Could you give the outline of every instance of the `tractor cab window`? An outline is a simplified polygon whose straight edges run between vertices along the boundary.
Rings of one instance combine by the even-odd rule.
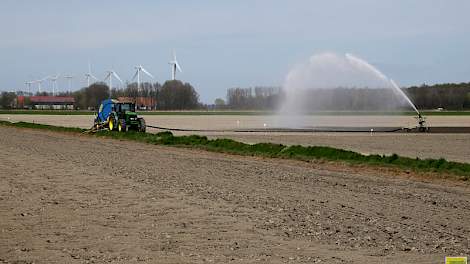
[[[121,104],[121,111],[123,112],[127,111],[131,111],[131,112],[135,111],[135,109],[134,105],[129,103],[130,104]]]

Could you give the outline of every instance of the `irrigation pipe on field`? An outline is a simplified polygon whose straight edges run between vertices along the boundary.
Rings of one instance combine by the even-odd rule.
[[[147,127],[163,130],[171,131],[190,132],[216,132],[220,133],[229,132],[244,133],[263,132],[276,133],[283,132],[289,133],[310,132],[350,132],[348,133],[355,132],[368,132],[371,130],[368,128],[362,128],[362,130],[346,129],[321,128],[311,129],[289,129],[277,128],[267,129],[263,128],[257,129],[223,129],[219,130],[215,129],[195,129],[175,128],[163,127],[157,126],[147,125]],[[378,130],[374,129],[374,133],[387,132],[396,132],[401,131],[406,129],[400,128],[391,127],[384,130]]]

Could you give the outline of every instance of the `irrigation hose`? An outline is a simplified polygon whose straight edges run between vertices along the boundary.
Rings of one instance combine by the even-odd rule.
[[[272,133],[276,133],[283,132],[287,133],[312,132],[342,132],[347,133],[358,132],[362,133],[366,132],[370,132],[370,130],[357,130],[319,129],[283,129],[279,128],[275,129],[237,129],[225,130],[203,129],[196,129],[174,128],[163,127],[157,126],[147,125],[147,127],[163,130],[171,131],[190,132],[211,132],[224,133],[228,132],[245,133],[261,132]],[[392,128],[389,130],[374,130],[373,133],[389,133],[394,132],[403,131],[410,128]]]

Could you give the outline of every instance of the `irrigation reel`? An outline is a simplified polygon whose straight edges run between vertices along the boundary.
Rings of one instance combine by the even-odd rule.
[[[429,127],[428,127],[426,122],[426,118],[421,115],[422,114],[418,112],[418,116],[416,118],[418,121],[418,127],[417,127],[419,132],[427,132],[429,131]]]

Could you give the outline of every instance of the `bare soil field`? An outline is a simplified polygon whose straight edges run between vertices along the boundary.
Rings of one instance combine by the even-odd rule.
[[[467,183],[434,180],[426,182],[417,178],[400,176],[392,172],[315,162],[311,163],[236,156],[60,133],[4,127],[0,126],[0,256],[0,263],[281,263],[443,263],[446,255],[470,255],[470,188]]]
[[[212,137],[221,137],[230,138],[248,143],[270,142],[291,145],[313,145],[328,146],[351,150],[367,154],[390,154],[394,153],[413,158],[444,158],[448,160],[470,163],[470,134],[413,134],[391,133],[362,133],[267,133],[257,132],[251,133],[221,132],[176,132],[177,135],[186,134],[200,134]],[[164,127],[196,129],[234,129],[263,128],[265,123],[270,127],[275,121],[275,117],[271,116],[200,116],[194,115],[173,116],[144,116],[148,124]],[[312,123],[321,126],[331,126],[335,125],[350,126],[414,126],[416,121],[413,117],[407,116],[320,116],[318,117],[310,117]],[[33,122],[52,125],[88,128],[92,125],[93,117],[89,115],[84,116],[48,115],[0,115],[0,120],[20,121]],[[470,126],[470,116],[429,116],[428,123],[435,126]],[[155,132],[159,130],[149,129],[149,132]]]
[[[264,128],[264,123],[268,128],[281,126],[279,117],[273,115],[267,116],[251,115],[145,115],[146,123],[158,126],[175,128],[198,129],[212,129],[216,130],[229,129],[255,129]],[[329,127],[333,126],[342,127],[413,127],[417,125],[416,119],[411,116],[381,116],[375,115],[371,116],[363,115],[356,116],[347,115],[343,116],[307,116],[302,119],[307,124],[311,124],[312,127]],[[9,114],[0,114],[0,120],[7,120],[32,122],[65,126],[72,126],[84,128],[90,128],[93,124],[93,115],[45,115]],[[433,126],[470,126],[470,116],[428,116],[427,121],[428,125]]]

